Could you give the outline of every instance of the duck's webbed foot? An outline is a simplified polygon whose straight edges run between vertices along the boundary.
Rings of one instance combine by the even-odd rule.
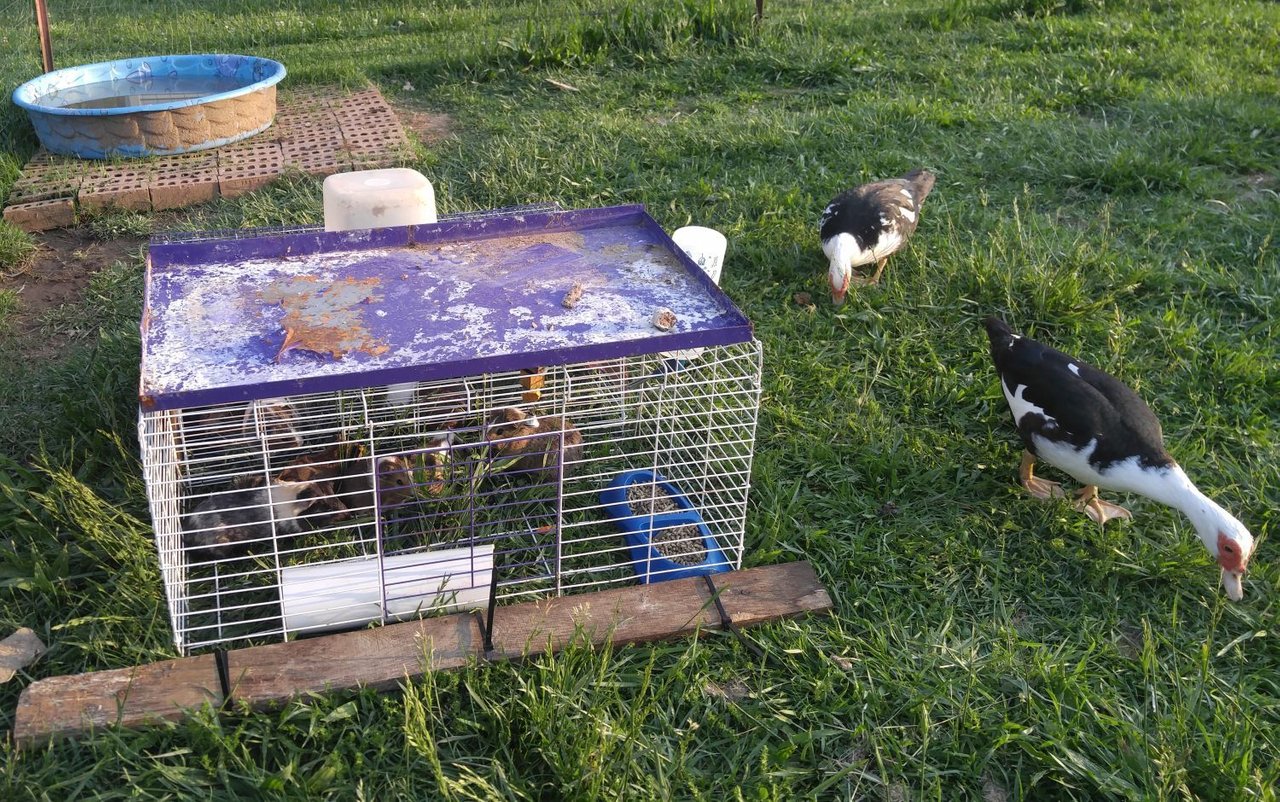
[[[887,258],[883,258],[877,261],[875,269],[870,275],[855,272],[851,278],[853,282],[861,286],[870,286],[878,284],[881,275],[887,262]]]
[[[1110,520],[1118,518],[1123,519],[1132,519],[1132,513],[1124,507],[1105,501],[1098,496],[1098,489],[1096,485],[1086,485],[1078,491],[1075,506],[1087,515],[1090,519],[1103,526]]]
[[[873,285],[877,284],[887,263],[887,257],[877,260],[876,269],[868,280],[869,285]]]
[[[1024,451],[1021,463],[1019,467],[1019,479],[1024,488],[1031,496],[1041,499],[1061,498],[1065,495],[1059,483],[1039,478],[1034,475],[1033,468],[1036,458],[1028,451]]]

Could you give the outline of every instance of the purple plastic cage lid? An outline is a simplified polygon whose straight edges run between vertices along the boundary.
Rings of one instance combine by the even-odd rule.
[[[151,245],[147,262],[139,399],[143,410],[160,410],[472,375],[745,342],[753,337],[749,320],[639,205],[533,213],[405,227],[341,232],[313,232]],[[663,307],[676,314],[675,327],[663,333],[654,324],[654,314]],[[563,302],[575,283],[583,289],[575,306]]]

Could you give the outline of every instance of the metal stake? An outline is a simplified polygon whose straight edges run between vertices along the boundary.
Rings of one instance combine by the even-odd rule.
[[[42,67],[43,71],[47,73],[54,70],[51,46],[49,23],[46,0],[34,0],[36,20],[39,33]]]

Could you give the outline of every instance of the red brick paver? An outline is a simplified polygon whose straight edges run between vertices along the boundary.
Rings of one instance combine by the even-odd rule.
[[[258,189],[290,169],[321,177],[340,171],[390,166],[403,160],[408,140],[394,111],[375,87],[371,87],[351,93],[335,87],[303,87],[281,92],[276,117],[272,127],[251,138],[208,151],[151,158],[103,161],[81,160],[53,155],[41,150],[27,163],[20,178],[11,188],[3,219],[30,232],[74,225],[77,213],[113,207],[140,211],[170,209],[212,200],[220,195],[229,198]]]

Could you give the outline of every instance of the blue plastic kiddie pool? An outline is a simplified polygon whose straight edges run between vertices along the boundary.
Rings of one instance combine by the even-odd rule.
[[[47,73],[19,86],[12,95],[15,104],[27,111],[41,144],[52,153],[91,159],[164,155],[212,148],[254,135],[270,126],[276,113],[276,84],[286,76],[284,65],[270,59],[240,55],[206,54],[142,57],[66,68]]]

